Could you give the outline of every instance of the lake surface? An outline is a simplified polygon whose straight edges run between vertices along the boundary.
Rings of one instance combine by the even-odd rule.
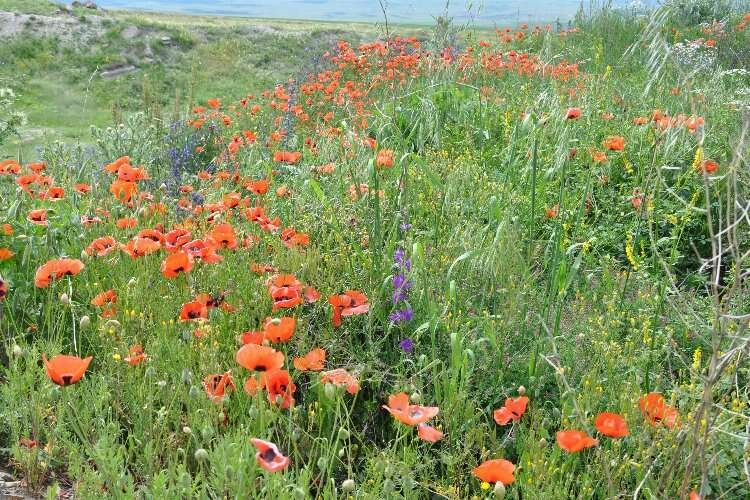
[[[378,0],[189,0],[97,0],[98,4],[106,8],[208,15],[226,15],[265,18],[303,19],[329,21],[355,21],[378,22],[384,19]],[[469,1],[452,1],[447,12],[458,22],[472,21],[484,25],[530,22],[551,22],[558,19],[565,23],[574,17],[581,4],[581,0],[487,0],[472,2],[472,7],[468,9]],[[386,3],[390,22],[409,23],[429,23],[445,11],[446,0],[391,0]],[[633,0],[614,0],[612,5],[623,6],[633,4]],[[584,7],[602,2],[584,0]]]

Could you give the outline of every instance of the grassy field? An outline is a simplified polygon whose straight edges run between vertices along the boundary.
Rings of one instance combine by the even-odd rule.
[[[34,19],[35,32],[9,38],[0,59],[0,98],[0,145],[7,159],[0,164],[0,463],[38,495],[86,498],[617,498],[742,499],[750,497],[750,221],[748,217],[750,115],[750,7],[719,2],[675,1],[645,15],[606,8],[576,19],[571,28],[521,26],[478,32],[444,22],[432,27],[339,25],[109,13],[105,16],[77,12],[58,36],[42,36],[55,21]],[[49,5],[0,1],[0,6],[60,18]],[[101,72],[130,66],[137,71],[103,79]]]

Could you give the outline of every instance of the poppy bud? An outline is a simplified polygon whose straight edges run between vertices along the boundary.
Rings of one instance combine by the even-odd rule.
[[[307,496],[306,492],[301,488],[300,487],[296,487],[293,491],[294,491],[294,498],[297,500],[304,500],[308,497]]]
[[[325,384],[324,389],[325,396],[329,399],[334,399],[336,395],[336,386],[333,384],[328,383],[330,384]]]
[[[81,252],[80,256],[80,260],[85,261],[87,261],[90,257],[88,253],[87,253],[85,249],[84,248]]]
[[[301,433],[299,432],[300,431],[296,429],[292,431],[291,436],[292,441],[297,442],[301,437]]]
[[[386,479],[383,483],[382,488],[382,492],[387,495],[394,491],[395,487],[395,485],[392,480],[388,479]]]
[[[526,393],[526,390],[525,386],[522,385],[518,387],[518,391],[517,389],[519,395],[522,396]]]
[[[188,434],[192,434],[192,429],[190,427],[186,426],[185,425],[182,429],[183,433]]]
[[[494,494],[496,498],[500,499],[504,498],[506,490],[506,489],[502,481],[497,481],[495,484],[494,490]]]
[[[345,454],[345,450],[344,448],[340,448],[338,452],[338,457],[340,458],[344,458]]]
[[[250,407],[248,410],[248,416],[252,419],[256,419],[258,416],[258,409],[254,407]]]
[[[348,430],[342,427],[343,428],[340,428],[338,432],[338,436],[339,440],[347,440],[350,436],[350,434]]]
[[[166,183],[162,183],[159,187],[159,188],[161,191],[165,191],[167,190],[167,186]]]
[[[156,375],[156,370],[151,366],[150,366],[145,370],[144,375],[147,377],[152,377]]]
[[[318,467],[321,471],[326,469],[328,464],[328,463],[325,458],[326,457],[320,457],[317,462],[317,465]]]
[[[341,488],[342,490],[343,491],[347,493],[354,491],[356,485],[354,480],[350,479],[347,479],[342,482]]]
[[[548,444],[546,439],[545,438],[541,438],[539,442],[539,445],[543,447],[547,445]]]
[[[420,393],[419,392],[415,392],[410,395],[410,399],[413,403],[418,404],[422,401],[422,398]]]
[[[195,451],[194,457],[198,462],[202,462],[208,459],[209,456],[207,451],[203,448],[200,448]]]
[[[273,318],[270,322],[272,325],[277,326],[281,324],[281,319],[277,318]]]
[[[82,330],[86,330],[90,327],[91,323],[90,317],[87,315],[83,315],[79,320],[79,328]]]
[[[20,357],[24,355],[24,351],[22,347],[21,348],[18,344],[14,344],[12,350],[13,355],[16,357]]]
[[[162,388],[166,387],[167,383],[165,380],[159,380],[161,381],[157,381],[156,384],[159,388],[164,389]]]
[[[132,288],[136,286],[137,285],[137,281],[135,277],[133,277],[128,281],[127,286],[130,288]]]
[[[206,426],[202,429],[201,434],[203,439],[207,441],[211,439],[213,435],[213,430],[210,426]]]
[[[69,297],[67,293],[63,293],[60,297],[60,302],[64,305],[70,305],[71,302]]]
[[[201,391],[198,387],[194,385],[190,387],[189,393],[189,397],[193,399],[195,399],[201,395]]]
[[[182,373],[182,382],[188,386],[191,382],[192,378],[192,374],[190,370],[186,368],[183,368]]]

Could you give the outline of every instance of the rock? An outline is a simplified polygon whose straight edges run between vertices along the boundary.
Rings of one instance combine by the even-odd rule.
[[[138,70],[137,66],[131,65],[127,65],[125,66],[121,66],[109,69],[102,72],[101,75],[104,78],[112,78],[133,72]]]
[[[127,27],[123,30],[121,34],[124,39],[130,39],[134,38],[139,34],[139,30],[137,26],[132,25]]]
[[[171,37],[167,36],[162,36],[160,39],[161,43],[164,45],[171,45],[172,41]]]

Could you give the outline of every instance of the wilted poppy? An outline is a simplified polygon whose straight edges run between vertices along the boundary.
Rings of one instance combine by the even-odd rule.
[[[302,357],[295,357],[293,361],[294,366],[297,370],[304,371],[321,371],[324,367],[326,359],[326,351],[320,347],[312,350]]]
[[[341,317],[367,313],[369,310],[368,298],[361,292],[353,290],[348,290],[342,294],[329,296],[329,303],[333,306],[332,319],[333,327],[339,327],[341,324]]]
[[[256,461],[262,468],[269,472],[277,472],[286,468],[290,464],[290,459],[282,454],[274,443],[252,437],[251,442],[258,451],[256,454]]]
[[[282,409],[286,409],[293,405],[295,401],[293,395],[296,390],[296,386],[293,382],[291,377],[287,370],[280,369],[275,369],[263,373],[262,377],[265,387],[268,392],[268,398],[270,402],[277,405]]]
[[[321,382],[322,384],[326,384],[330,383],[336,386],[345,387],[348,393],[354,395],[359,391],[360,387],[359,382],[355,376],[351,374],[345,369],[341,368],[339,368],[328,371],[322,373]]]
[[[629,432],[627,424],[625,420],[621,415],[607,412],[603,412],[598,415],[595,420],[595,427],[603,435],[614,438],[619,438],[627,436]]]
[[[220,403],[226,395],[226,393],[229,388],[236,389],[230,370],[222,374],[212,374],[208,375],[203,379],[202,384],[207,395],[215,403]]]
[[[274,370],[282,368],[284,360],[284,354],[276,350],[269,346],[260,345],[252,343],[249,343],[242,346],[236,353],[236,361],[243,367],[251,371],[258,371],[262,372]]]
[[[47,288],[53,280],[57,280],[64,276],[75,276],[86,266],[78,259],[63,258],[51,260],[39,267],[35,274],[35,286],[39,288]]]
[[[280,318],[267,318],[264,326],[265,338],[271,342],[277,343],[282,342],[288,342],[291,338],[294,332],[296,325],[296,321],[294,317],[282,317]]]
[[[421,440],[429,442],[434,443],[438,441],[444,437],[444,433],[429,425],[423,423],[418,425],[418,435]]]
[[[183,251],[179,251],[174,253],[170,253],[162,263],[161,271],[164,276],[169,279],[176,278],[181,272],[186,274],[190,272],[193,266],[193,257],[189,254]]]
[[[62,386],[67,386],[77,383],[83,376],[93,358],[92,356],[82,359],[76,356],[64,355],[58,355],[49,360],[47,359],[45,354],[42,354],[42,358],[45,365],[48,377],[56,384]]]
[[[508,485],[513,483],[515,479],[514,475],[515,465],[509,461],[504,459],[492,459],[484,462],[473,470],[473,474],[482,481],[489,483],[495,483],[499,482],[504,485]]]
[[[415,425],[423,423],[435,417],[439,412],[439,407],[425,407],[418,405],[409,405],[409,396],[403,392],[398,394],[389,396],[388,405],[383,405],[383,408],[387,410],[395,419],[407,425]]]
[[[557,432],[556,437],[558,446],[565,451],[572,453],[578,452],[586,448],[598,445],[598,440],[591,437],[584,431],[576,430],[565,430]]]
[[[506,425],[512,421],[519,421],[525,412],[529,401],[529,398],[525,396],[518,396],[520,397],[506,399],[505,404],[502,408],[496,409],[493,413],[493,418],[498,425]]]

